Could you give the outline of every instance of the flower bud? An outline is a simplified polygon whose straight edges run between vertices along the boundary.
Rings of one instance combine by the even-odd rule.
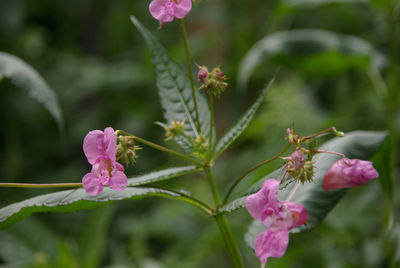
[[[142,149],[138,146],[136,146],[132,137],[126,136],[121,136],[117,138],[119,142],[117,146],[117,152],[116,156],[117,160],[123,163],[128,166],[130,164],[134,165],[138,156],[136,152],[136,151]]]
[[[215,97],[216,96],[220,94],[225,90],[228,85],[229,84],[224,81],[226,81],[226,77],[224,73],[220,68],[220,66],[215,67],[211,72],[209,72],[207,67],[206,66],[202,66],[196,65],[199,69],[198,76],[197,74],[198,79],[202,84],[200,88],[198,89],[202,90],[206,90],[208,94],[212,93]]]
[[[298,141],[298,137],[294,132],[292,128],[287,128],[286,131],[287,134],[286,138],[289,142],[289,143],[297,145],[299,143]]]
[[[165,124],[160,122],[156,122],[156,124],[157,124],[164,128],[165,132],[165,139],[166,141],[170,140],[174,138],[178,135],[183,133],[184,131],[185,120],[181,121],[174,121],[176,120],[172,121],[170,125]]]
[[[325,174],[323,182],[323,188],[327,191],[332,189],[347,188],[352,188],[363,184],[371,180],[379,177],[379,175],[375,168],[373,167],[372,162],[363,160],[355,159],[342,158],[331,166]]]
[[[290,157],[293,164],[293,166],[295,170],[299,170],[304,167],[305,161],[306,163],[306,158],[302,151],[298,150],[297,150],[292,153],[291,157]]]
[[[194,150],[193,155],[201,159],[205,159],[205,158],[207,155],[208,146],[208,142],[204,134],[202,133],[201,132],[197,138],[193,138],[193,141],[192,139]]]
[[[202,83],[203,85],[207,83],[207,79],[209,74],[208,72],[208,68],[206,66],[202,66],[198,68],[200,69],[199,70],[197,75],[198,81]]]

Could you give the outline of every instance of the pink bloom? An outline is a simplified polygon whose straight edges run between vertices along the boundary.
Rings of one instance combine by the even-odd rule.
[[[289,240],[289,235],[287,230],[283,229],[281,230],[267,230],[259,234],[254,241],[254,245],[255,251],[258,257],[262,263],[266,263],[267,258],[271,257],[278,258],[283,256],[287,248]]]
[[[124,167],[116,161],[117,143],[117,138],[114,131],[110,126],[103,131],[98,130],[94,130],[88,133],[85,138],[83,144],[83,149],[89,163],[92,164],[92,170],[84,176],[82,180],[85,191],[91,195],[98,195],[102,191],[104,186],[107,185],[114,189],[114,190],[121,191],[125,189],[127,185],[127,178],[124,172]]]
[[[331,166],[325,174],[323,182],[323,188],[327,191],[332,189],[347,188],[352,188],[364,184],[372,179],[380,177],[378,173],[374,168],[372,162],[355,159],[342,158]]]
[[[175,18],[181,19],[185,17],[192,7],[192,0],[154,0],[149,4],[149,9],[152,16],[160,22],[160,28],[166,23],[170,22]]]
[[[258,220],[262,221],[266,231],[259,234],[256,239],[254,245],[255,251],[261,262],[265,263],[268,257],[281,257],[285,253],[288,243],[288,230],[306,223],[308,215],[305,209],[302,205],[292,202],[282,202],[278,200],[279,181],[272,179],[267,179],[262,187],[258,192],[247,197],[246,202],[246,206],[251,216]]]

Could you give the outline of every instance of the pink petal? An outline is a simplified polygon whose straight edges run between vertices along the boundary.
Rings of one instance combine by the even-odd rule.
[[[108,185],[115,190],[120,191],[124,190],[127,186],[127,178],[125,174],[123,172],[119,171],[113,171],[112,174],[112,176],[110,180]]]
[[[287,209],[288,210],[290,211],[292,219],[292,223],[288,225],[288,228],[289,230],[297,226],[299,226],[307,223],[308,215],[306,209],[301,205],[294,202],[282,202]]]
[[[104,131],[104,140],[103,140],[105,147],[105,153],[110,159],[114,161],[116,160],[117,146],[117,139],[116,134],[113,128],[111,127],[107,127]]]
[[[283,256],[286,250],[288,245],[289,237],[287,229],[282,229],[280,230],[268,230],[259,234],[256,238],[254,242],[254,247],[256,254],[262,263],[266,262],[267,258],[272,257],[279,258]]]
[[[185,17],[191,9],[192,7],[192,1],[190,0],[178,0],[178,4],[176,6],[174,14],[176,18],[181,19]]]
[[[246,202],[246,207],[251,216],[258,220],[262,220],[264,211],[270,206],[275,207],[278,201],[277,199],[278,195],[279,187],[280,182],[276,180],[272,179],[267,179],[264,183],[263,187],[256,193],[251,195],[247,197]]]
[[[91,195],[95,196],[102,192],[103,188],[103,184],[102,184],[100,179],[96,174],[91,172],[92,173],[87,173],[83,178],[82,180],[83,186],[86,192]]]
[[[159,20],[161,24],[172,21],[174,18],[174,9],[175,3],[171,0],[155,0],[151,2],[149,6],[149,10],[151,14],[155,19]]]
[[[372,162],[356,159],[352,159],[342,158],[331,166],[325,174],[323,182],[323,188],[326,190],[344,188],[352,188],[363,184],[367,182],[372,179],[378,178],[379,176],[378,172],[373,168]]]
[[[98,130],[95,130],[91,131],[86,135],[84,139],[83,146],[84,153],[87,158],[89,163],[93,165],[98,157],[102,155],[103,154],[102,147],[104,134],[102,131]]]

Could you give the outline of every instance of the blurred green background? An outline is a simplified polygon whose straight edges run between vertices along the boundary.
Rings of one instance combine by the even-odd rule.
[[[218,136],[222,135],[246,109],[280,66],[276,82],[266,97],[264,105],[246,133],[218,162],[215,170],[218,186],[224,194],[231,182],[250,166],[277,153],[284,144],[285,129],[293,124],[299,134],[307,135],[334,125],[340,130],[390,130],[390,138],[385,145],[388,156],[379,168],[382,176],[392,177],[398,185],[399,164],[397,160],[400,123],[399,76],[399,1],[383,0],[276,0],[272,1],[250,0],[198,1],[185,20],[193,62],[211,67],[221,64],[231,86],[216,102],[216,116]],[[17,56],[29,63],[43,76],[58,96],[65,122],[64,130],[60,133],[54,120],[43,107],[5,79],[0,82],[0,182],[78,182],[90,168],[82,152],[82,141],[88,131],[111,126],[177,149],[175,144],[163,140],[163,130],[153,122],[163,120],[149,53],[142,38],[128,19],[132,13],[156,35],[177,62],[185,64],[185,57],[178,22],[174,21],[157,30],[158,24],[147,11],[150,1],[116,0],[55,1],[51,0],[1,0],[0,5],[0,50]],[[230,267],[230,262],[216,224],[198,211],[175,201],[151,198],[137,201],[124,201],[89,211],[57,214],[46,213],[34,215],[0,232],[0,267]],[[365,186],[351,190],[323,223],[313,230],[291,236],[288,251],[282,259],[270,259],[268,267],[389,267],[393,261],[400,262],[400,226],[396,217],[390,232],[385,229],[388,207],[395,211],[400,206],[390,189],[383,191],[377,180]],[[127,177],[183,163],[179,160],[149,148],[143,148],[136,165],[127,169]],[[248,267],[259,267],[258,260],[242,240],[251,219],[245,209],[228,216]],[[196,196],[211,202],[208,186],[202,175],[191,175],[168,182],[171,187],[188,189]],[[0,189],[0,206],[6,205],[51,190]],[[253,63],[248,82],[244,84],[239,75],[247,70],[242,61],[255,43],[268,35],[268,41]],[[258,170],[240,185],[238,193],[277,167],[279,163]],[[311,29],[325,30],[315,36]],[[292,31],[308,28],[297,35]],[[281,36],[272,34],[290,30]]]

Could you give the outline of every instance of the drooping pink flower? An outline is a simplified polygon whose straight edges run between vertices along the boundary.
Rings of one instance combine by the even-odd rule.
[[[266,231],[259,234],[256,238],[254,244],[255,252],[262,263],[266,262],[267,258],[272,257],[282,257],[287,248],[289,236],[288,231],[293,228],[306,223],[308,216],[305,208],[301,205],[294,202],[286,201],[282,202],[278,200],[279,181],[273,179],[269,179],[264,182],[263,186],[258,192],[247,197],[246,202],[246,206],[249,213],[256,219],[261,221],[266,229]]]
[[[323,188],[327,191],[332,189],[347,188],[352,188],[363,184],[371,180],[379,177],[379,175],[375,168],[373,167],[372,162],[363,160],[355,159],[342,158],[333,164],[328,170],[325,174],[323,182]]]
[[[160,22],[160,27],[167,23],[172,21],[175,17],[181,19],[185,17],[192,7],[192,0],[153,0],[149,6],[149,10],[152,16]]]
[[[115,190],[120,191],[124,190],[127,185],[127,178],[124,172],[124,167],[116,161],[117,143],[117,138],[114,131],[110,126],[103,131],[97,130],[90,131],[86,136],[83,143],[83,149],[88,161],[92,166],[92,170],[84,176],[82,180],[83,186],[86,192],[91,195],[97,195],[102,192],[105,185],[109,186]]]

